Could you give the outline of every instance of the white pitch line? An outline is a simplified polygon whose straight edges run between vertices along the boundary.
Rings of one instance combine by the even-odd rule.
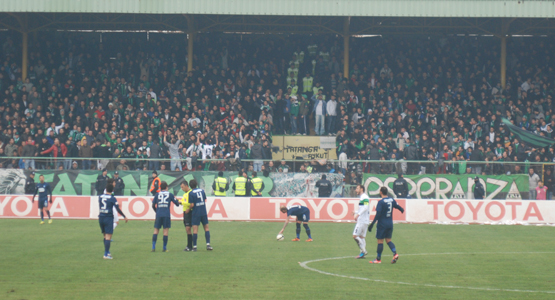
[[[348,258],[352,258],[355,256],[345,256],[341,257],[326,258],[307,261],[299,263],[302,268],[322,274],[332,276],[344,278],[362,280],[376,282],[416,286],[420,286],[436,288],[459,289],[478,290],[483,291],[506,292],[535,293],[555,294],[555,291],[522,290],[514,289],[504,289],[481,287],[450,286],[444,285],[425,284],[393,281],[352,276],[338,274],[322,271],[308,266],[309,263],[319,262],[323,261],[344,259]],[[554,252],[475,252],[459,253],[456,252],[452,253],[431,253],[409,254],[403,254],[403,256],[439,255],[462,255],[485,254],[553,254]]]

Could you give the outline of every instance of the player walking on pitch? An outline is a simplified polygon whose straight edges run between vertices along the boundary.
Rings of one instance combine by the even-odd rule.
[[[206,196],[204,190],[197,188],[198,185],[196,180],[192,179],[189,183],[192,190],[189,194],[189,202],[192,209],[192,219],[193,241],[193,247],[192,251],[196,253],[197,249],[198,227],[202,221],[202,223],[204,228],[207,247],[207,250],[213,250],[210,244],[210,237],[209,224],[207,215],[206,204]]]
[[[110,245],[113,232],[114,228],[113,223],[114,214],[113,216],[113,207],[120,214],[124,217],[126,224],[128,221],[126,217],[119,207],[116,198],[111,194],[113,191],[113,185],[107,185],[105,194],[99,196],[99,223],[101,231],[104,236],[104,244],[105,250],[103,258],[106,259],[113,259],[110,252]]]
[[[369,197],[365,192],[365,188],[360,184],[356,186],[355,192],[360,196],[359,207],[357,212],[353,212],[356,223],[353,233],[353,237],[360,249],[360,255],[355,258],[359,259],[363,259],[367,254],[366,247],[366,240],[365,240],[368,227],[370,220]]]
[[[152,239],[152,252],[155,252],[155,250],[159,229],[163,227],[163,252],[167,252],[168,234],[171,227],[171,215],[170,211],[171,203],[172,202],[177,206],[181,205],[175,198],[173,194],[168,192],[168,186],[166,181],[162,181],[160,185],[161,191],[157,193],[152,202],[152,208],[156,213],[156,217],[154,227],[154,231]]]
[[[291,215],[296,216],[296,238],[291,241],[300,241],[301,224],[303,224],[307,234],[308,238],[305,242],[312,242],[311,233],[308,223],[310,219],[310,211],[307,207],[299,205],[294,205],[292,206],[281,206],[280,211],[287,214],[286,220],[284,225],[282,229],[279,233],[281,235],[284,231],[289,222],[289,218]]]
[[[32,198],[32,202],[34,203],[34,199],[37,194],[39,195],[38,200],[38,208],[40,213],[41,219],[40,224],[44,224],[44,214],[46,213],[48,216],[48,223],[51,224],[52,222],[51,216],[48,207],[48,202],[52,205],[52,190],[49,184],[45,183],[44,176],[40,175],[39,177],[40,183],[36,185],[36,188]],[[50,200],[48,200],[48,195],[50,195]]]
[[[399,255],[397,254],[395,246],[391,240],[392,236],[393,228],[392,213],[394,208],[404,213],[404,209],[398,205],[396,201],[388,196],[388,191],[387,187],[380,187],[380,195],[382,198],[378,203],[376,207],[376,214],[373,221],[368,227],[368,231],[371,232],[373,227],[376,222],[378,222],[376,236],[378,245],[377,248],[377,258],[369,263],[377,264],[381,263],[381,255],[383,251],[383,241],[385,239],[389,247],[394,254],[392,264],[398,260]]]

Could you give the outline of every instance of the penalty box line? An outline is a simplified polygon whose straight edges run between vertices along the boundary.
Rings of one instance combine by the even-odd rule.
[[[476,287],[455,286],[445,285],[439,285],[420,283],[415,283],[377,279],[373,279],[361,277],[338,274],[332,273],[309,267],[308,264],[317,262],[353,258],[353,256],[344,256],[340,257],[326,258],[307,261],[299,262],[300,266],[305,269],[325,275],[343,278],[376,282],[414,286],[421,286],[434,288],[457,289],[477,290],[481,291],[504,292],[535,293],[555,294],[555,291],[522,290],[516,289],[502,289],[498,288]],[[427,253],[405,254],[401,256],[411,256],[434,255],[466,255],[499,254],[553,254],[554,252],[469,252],[465,253],[461,252],[451,252],[449,253]]]

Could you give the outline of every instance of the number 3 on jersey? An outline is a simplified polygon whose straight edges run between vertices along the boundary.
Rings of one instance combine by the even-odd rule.
[[[389,202],[387,203],[388,207],[387,215],[385,216],[390,217],[391,217],[392,210],[393,206],[392,208],[392,204],[393,203]]]

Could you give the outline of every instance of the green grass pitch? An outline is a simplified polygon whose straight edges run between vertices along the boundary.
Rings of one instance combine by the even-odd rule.
[[[304,229],[301,234],[302,242],[291,242],[295,229],[294,223],[289,225],[285,233],[286,240],[280,243],[274,239],[283,224],[256,222],[211,222],[213,252],[204,249],[204,233],[199,234],[199,252],[184,252],[186,236],[182,223],[174,220],[169,239],[169,253],[162,253],[162,238],[158,237],[157,252],[150,253],[153,221],[131,221],[118,227],[115,232],[111,250],[115,260],[102,260],[103,244],[97,220],[54,220],[53,224],[40,225],[38,220],[1,219],[0,224],[0,299],[287,299],[361,299],[365,298],[404,299],[555,299],[555,269],[553,265],[555,254],[555,228],[530,226],[461,226],[401,224],[395,225],[394,240],[401,258],[396,265],[390,264],[391,251],[385,246],[382,264],[373,266],[367,262],[375,256],[376,243],[373,231],[367,238],[369,257],[363,260],[354,259],[359,250],[351,236],[354,224],[340,223],[311,223],[314,242],[306,243]],[[329,274],[302,268],[299,262],[346,256],[350,258],[312,262],[307,266]],[[462,288],[445,288],[455,286]]]

